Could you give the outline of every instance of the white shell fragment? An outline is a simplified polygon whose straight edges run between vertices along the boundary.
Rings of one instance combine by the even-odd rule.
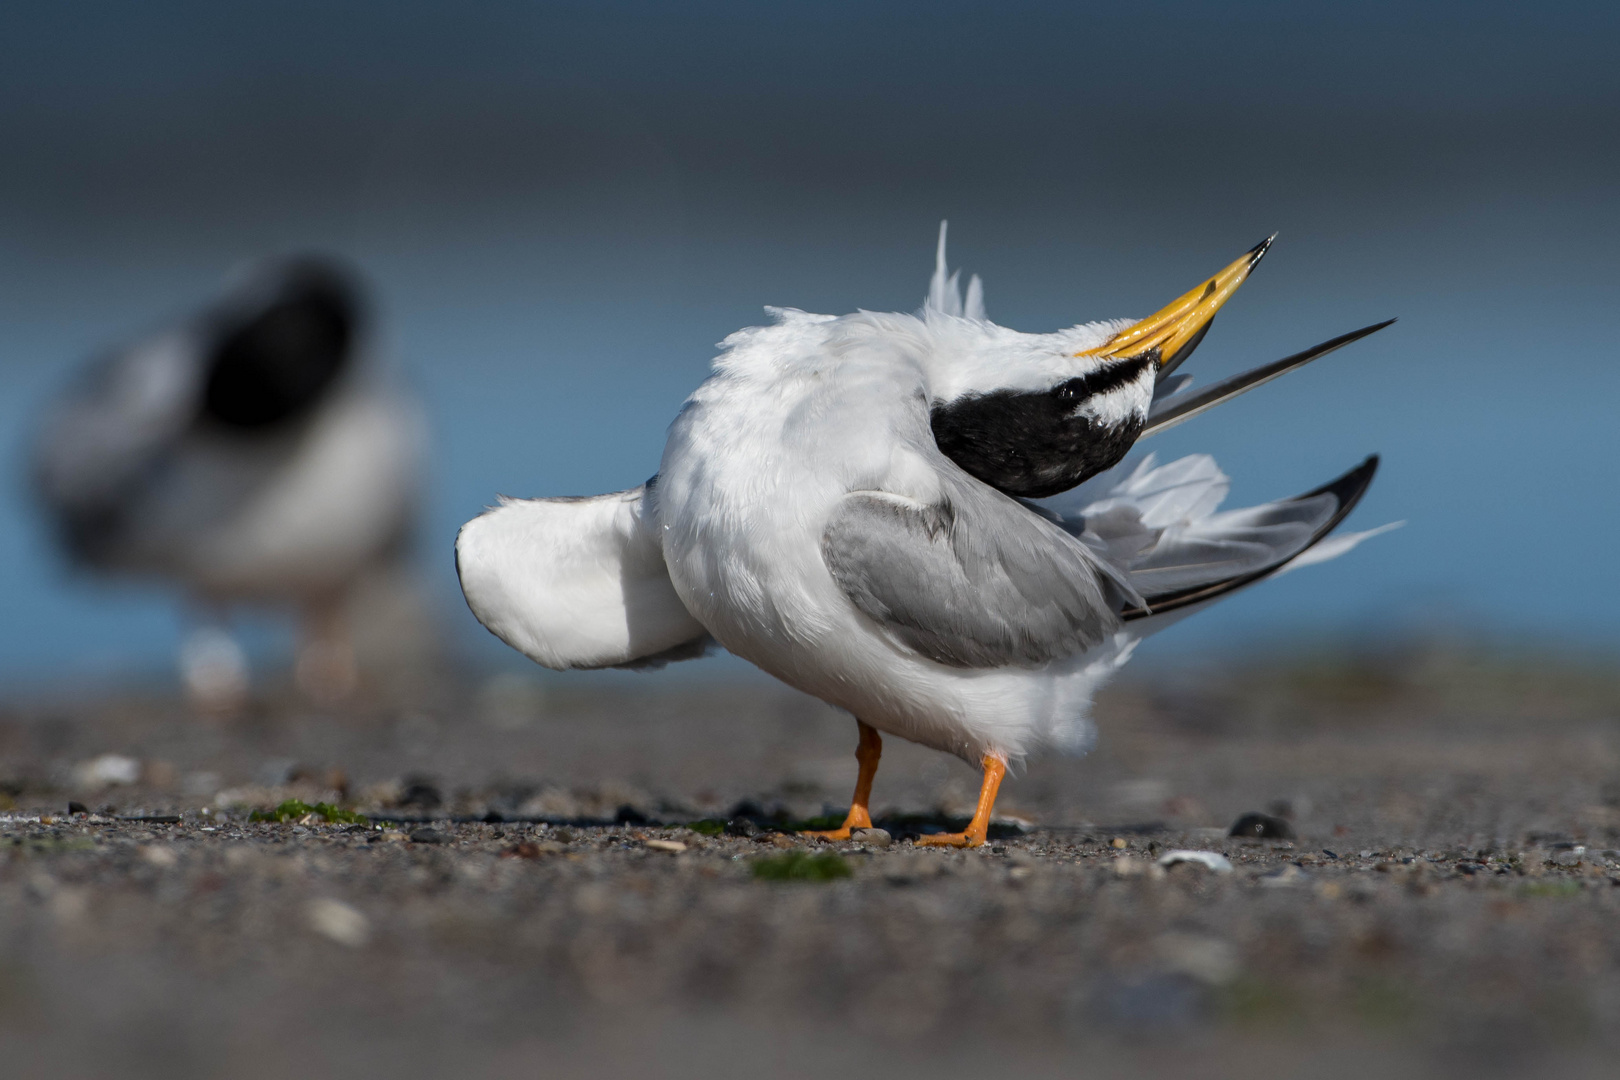
[[[1215,852],[1184,849],[1178,849],[1166,852],[1158,858],[1158,865],[1166,868],[1182,862],[1199,864],[1217,873],[1230,873],[1234,870],[1231,862],[1223,855]]]
[[[678,854],[686,851],[688,847],[686,843],[674,840],[658,839],[645,840],[645,847],[652,850],[672,854]]]

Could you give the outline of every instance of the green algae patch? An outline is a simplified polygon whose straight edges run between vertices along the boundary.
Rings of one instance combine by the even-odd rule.
[[[718,837],[724,833],[726,825],[724,821],[716,819],[705,819],[688,823],[684,827],[691,831],[707,837]]]
[[[752,862],[752,874],[757,879],[771,881],[799,881],[826,882],[850,876],[851,870],[842,857],[830,852],[812,854],[801,851],[791,851],[780,855],[755,858]]]
[[[273,822],[282,823],[299,821],[313,815],[333,824],[369,824],[369,819],[355,812],[324,802],[311,805],[296,799],[288,799],[271,810],[254,810],[249,820],[260,822]]]
[[[1570,879],[1558,879],[1525,883],[1519,890],[1521,895],[1526,897],[1567,898],[1577,896],[1583,891],[1583,887],[1579,881]]]

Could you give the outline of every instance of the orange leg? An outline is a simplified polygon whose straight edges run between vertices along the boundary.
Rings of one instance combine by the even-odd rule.
[[[859,741],[856,753],[859,769],[857,781],[850,809],[842,826],[837,830],[805,831],[800,835],[827,840],[849,840],[853,829],[872,828],[869,806],[872,785],[881,755],[882,741],[877,730],[858,719]]]
[[[986,754],[983,759],[983,778],[978,803],[973,817],[965,832],[950,834],[936,834],[921,837],[915,842],[921,846],[977,847],[985,843],[991,815],[1000,784],[1006,773],[1006,763],[1001,758]]]

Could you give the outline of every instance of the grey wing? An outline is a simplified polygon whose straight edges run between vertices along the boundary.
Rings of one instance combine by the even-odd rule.
[[[1134,583],[1139,569],[1143,577],[1141,590],[1151,607],[1125,612],[1126,619],[1167,612],[1222,596],[1275,573],[1328,537],[1354,508],[1371,485],[1380,460],[1374,454],[1346,474],[1302,496],[1206,518],[1200,536],[1184,538],[1182,550],[1157,559],[1151,555],[1130,571]]]
[[[1230,482],[1207,455],[1194,455],[1159,467],[1150,455],[1104,497],[1078,509],[1053,505],[1058,499],[1038,507],[1124,574],[1142,599],[1119,610],[1126,621],[1161,614],[1219,597],[1278,572],[1320,544],[1348,515],[1371,484],[1379,462],[1375,455],[1331,483],[1296,497],[1223,513],[1214,513]]]
[[[846,495],[823,534],[823,556],[831,574],[857,607],[902,643],[942,665],[970,668],[1034,666],[1079,653],[1100,643],[1118,627],[1119,600],[1094,555],[1060,528],[989,488],[981,492],[963,484],[938,506],[884,492],[860,491]]]
[[[72,549],[92,548],[144,484],[192,422],[201,375],[196,349],[184,331],[166,334],[95,364],[56,402],[37,432],[33,457],[33,483],[39,499],[55,517]]]

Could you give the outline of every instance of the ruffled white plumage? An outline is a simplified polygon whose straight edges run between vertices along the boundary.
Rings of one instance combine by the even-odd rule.
[[[916,316],[862,312],[842,318],[771,308],[775,322],[727,337],[711,377],[691,396],[672,426],[654,489],[636,512],[642,534],[616,529],[587,502],[548,501],[555,523],[531,550],[564,548],[550,564],[531,559],[525,574],[567,573],[581,554],[622,560],[655,535],[671,589],[692,620],[690,642],[709,637],[792,685],[841,707],[872,726],[977,762],[987,753],[1014,762],[1038,746],[1083,750],[1094,736],[1088,712],[1092,694],[1148,636],[1207,603],[1124,622],[1102,609],[1095,630],[1053,611],[1036,637],[998,637],[1016,613],[1020,577],[1049,566],[1054,588],[1080,564],[1092,566],[1097,587],[1131,602],[1296,563],[1340,507],[1332,493],[1219,513],[1229,481],[1205,454],[1159,466],[1152,457],[1116,468],[1053,500],[1023,505],[970,478],[940,453],[929,430],[929,403],[987,385],[1033,386],[1096,369],[1083,355],[1127,323],[1087,323],[1049,336],[1018,334],[985,319],[982,283],[947,271],[944,225],[926,304]],[[622,576],[552,612],[521,611],[532,582],[491,599],[513,580],[497,569],[466,595],[489,628],[544,664],[578,667],[635,660]],[[968,595],[882,596],[886,566],[903,568],[911,581],[955,581]],[[612,614],[616,652],[557,614],[593,604]],[[1155,396],[1150,383],[1125,385],[1105,406],[1120,415],[1146,416]],[[952,549],[939,549],[930,516],[940,506],[954,514]],[[1004,652],[1014,658],[1000,664],[959,662],[964,643],[968,654]],[[1057,656],[1065,632],[1089,644]],[[466,551],[482,542],[473,522],[462,533]],[[930,558],[951,571],[928,578]],[[1335,555],[1369,533],[1343,538]],[[845,556],[861,560],[853,570],[837,568]]]

